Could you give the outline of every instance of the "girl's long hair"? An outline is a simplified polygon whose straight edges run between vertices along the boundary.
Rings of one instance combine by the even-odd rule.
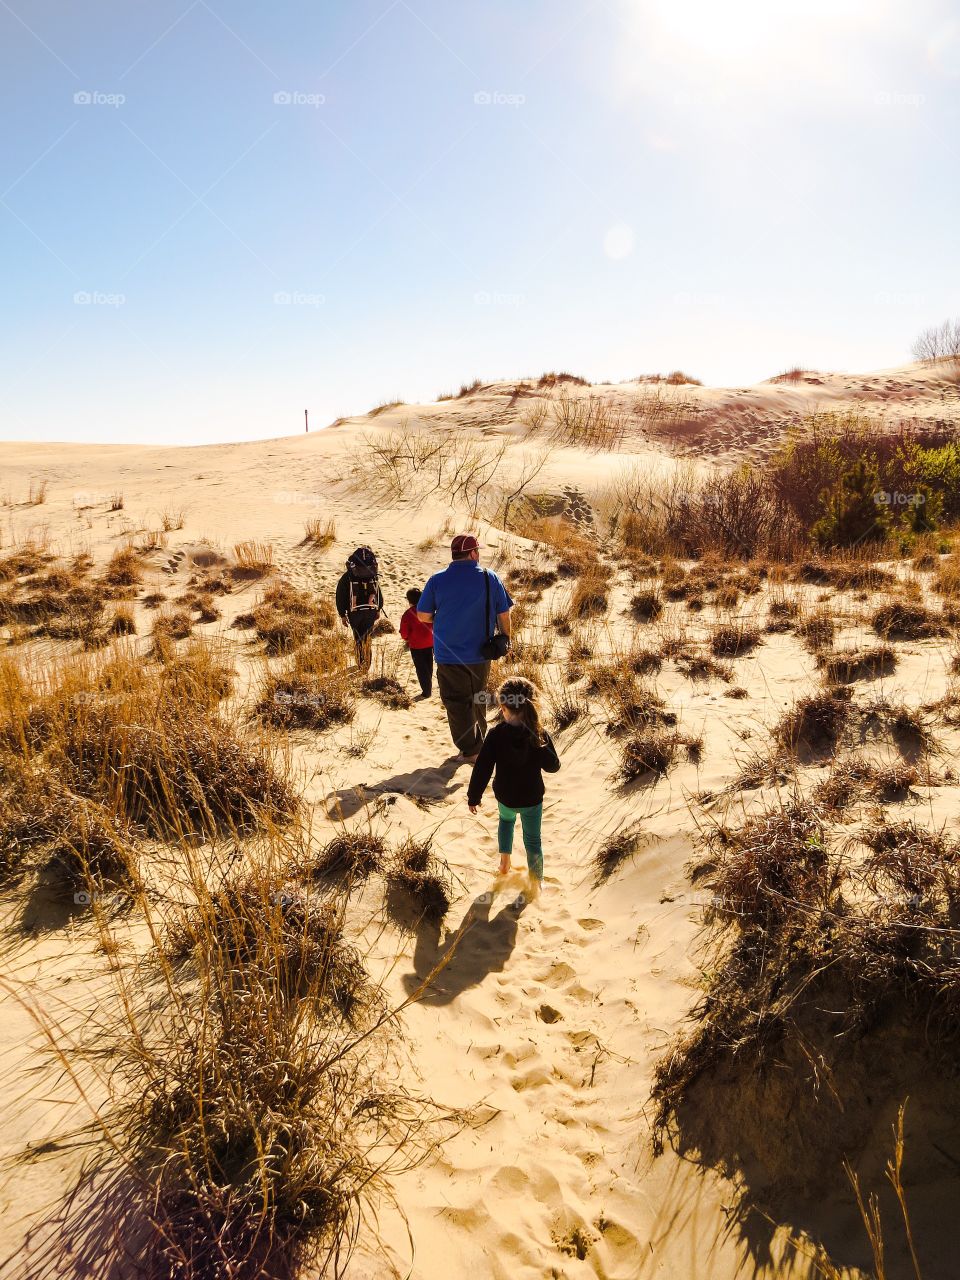
[[[518,715],[522,723],[538,746],[543,744],[543,731],[540,721],[539,708],[540,690],[528,679],[518,676],[510,676],[499,685],[495,695],[500,711],[500,719],[503,720],[502,709],[505,705]]]

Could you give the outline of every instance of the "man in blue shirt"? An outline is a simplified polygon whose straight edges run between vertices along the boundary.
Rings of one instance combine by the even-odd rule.
[[[477,538],[470,534],[460,534],[452,540],[450,565],[427,581],[417,606],[419,620],[433,625],[438,690],[447,715],[452,737],[464,760],[474,762],[486,733],[486,690],[491,663],[482,650],[497,626],[506,637],[510,636],[510,612],[513,602],[499,576],[479,565],[480,550]],[[486,604],[489,586],[489,612]]]

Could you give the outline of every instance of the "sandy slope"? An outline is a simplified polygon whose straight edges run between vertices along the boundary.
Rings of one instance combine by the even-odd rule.
[[[901,419],[928,421],[955,421],[960,414],[960,380],[955,366],[942,363],[924,366],[915,364],[862,374],[807,371],[791,381],[768,380],[749,387],[726,388],[657,384],[644,379],[616,384],[595,384],[587,388],[566,384],[542,392],[534,382],[497,382],[485,385],[466,398],[425,406],[402,407],[394,412],[424,421],[471,425],[491,423],[504,430],[521,420],[539,395],[597,398],[628,415],[635,424],[631,434],[694,456],[708,456],[727,463],[767,454],[787,433],[815,414],[855,414],[894,423]]]
[[[432,832],[462,885],[443,931],[406,936],[388,928],[370,933],[371,965],[398,999],[408,993],[454,943],[457,950],[430,993],[403,1016],[419,1087],[447,1106],[470,1109],[473,1120],[436,1161],[401,1179],[396,1191],[413,1239],[413,1254],[400,1213],[385,1206],[379,1228],[401,1274],[428,1280],[463,1274],[517,1280],[653,1277],[720,1280],[809,1274],[804,1259],[783,1260],[777,1240],[744,1237],[729,1216],[729,1184],[671,1153],[652,1159],[647,1101],[654,1063],[689,1008],[701,907],[684,874],[698,824],[711,819],[695,796],[722,791],[748,750],[763,749],[763,731],[813,678],[813,663],[793,636],[770,635],[753,655],[737,660],[735,680],[750,696],[733,702],[719,681],[690,683],[667,663],[657,685],[687,731],[705,735],[702,764],[684,763],[656,786],[622,793],[609,783],[616,753],[600,712],[560,736],[563,771],[549,786],[545,824],[546,884],[541,899],[517,914],[504,891],[491,898],[496,839],[492,800],[473,818],[465,806],[466,771],[454,763],[442,712],[436,700],[399,713],[364,701],[357,725],[328,735],[294,734],[294,745],[321,838],[340,819],[395,835]],[[178,449],[0,444],[0,490],[21,503],[32,478],[50,484],[45,504],[4,510],[4,543],[45,532],[63,551],[88,547],[100,561],[135,530],[156,527],[163,511],[183,510],[186,523],[153,558],[147,587],[174,595],[189,574],[191,553],[204,538],[226,549],[242,537],[273,541],[281,571],[298,584],[331,593],[345,556],[361,540],[380,550],[388,613],[396,621],[405,589],[445,563],[441,530],[466,519],[440,497],[384,505],[344,481],[358,438],[402,420],[480,427],[506,408],[510,394],[496,386],[467,401],[398,408],[374,420],[302,437],[242,445]],[[19,1003],[5,992],[0,1027],[0,1112],[3,1116],[0,1249],[4,1276],[22,1274],[26,1233],[68,1189],[84,1153],[69,1134],[87,1118]],[[96,1006],[109,967],[82,916],[55,921],[18,891],[5,899],[2,973],[13,986],[78,1027]],[[767,385],[741,392],[695,392],[707,416],[740,404],[721,436],[725,448],[742,448],[747,399],[758,404],[760,443],[807,405],[850,405],[887,392],[902,410],[930,416],[957,396],[923,371],[912,370],[794,387]],[[945,684],[945,654],[927,641],[905,647],[900,671],[880,684],[919,701],[938,696]],[[556,449],[539,487],[589,489],[623,463],[606,455]],[[589,863],[603,835],[640,818],[647,846],[618,876],[597,888]],[[227,624],[257,596],[254,585],[225,598],[223,621],[204,630],[225,635],[248,676],[260,660]],[[820,1226],[851,1260],[865,1261],[850,1203],[825,1214]],[[623,614],[630,585],[617,582],[608,623],[597,631],[600,650],[638,630]],[[337,544],[319,556],[301,544],[304,519],[318,513],[336,519]],[[370,1236],[351,1267],[354,1278],[388,1274]],[[496,562],[531,552],[484,528],[485,555]],[[639,436],[626,449],[647,466],[663,465],[663,452]],[[374,743],[357,759],[345,746],[375,726]],[[682,616],[678,605],[664,623],[648,624],[651,645]],[[948,812],[949,793],[923,792],[930,811]],[[110,514],[106,497],[121,489],[125,510]],[[633,384],[592,392],[629,399]],[[763,598],[749,599],[746,612],[763,616]],[[693,635],[707,622],[684,619]],[[82,1272],[62,1262],[64,1280]],[[434,533],[442,545],[421,546]]]

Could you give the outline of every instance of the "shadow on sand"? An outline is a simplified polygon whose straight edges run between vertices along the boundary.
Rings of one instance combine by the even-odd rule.
[[[403,984],[408,995],[413,995],[427,984],[419,998],[422,1003],[438,1006],[449,1005],[470,988],[479,985],[489,974],[503,971],[516,944],[519,919],[524,903],[514,893],[506,899],[506,905],[491,918],[495,892],[484,892],[472,901],[456,929],[444,931],[443,925],[422,923],[418,926],[413,960],[414,972],[403,977]]]
[[[466,766],[459,756],[453,756],[440,766],[424,768],[398,774],[371,785],[360,784],[356,786],[342,788],[329,794],[325,799],[326,815],[333,820],[350,819],[368,804],[386,795],[403,795],[422,805],[438,803],[461,789],[464,783],[454,783],[453,779],[458,770]]]
[[[833,1075],[829,1087],[806,1095],[790,1086],[800,1072],[780,1060],[778,1068],[760,1072],[743,1063],[728,1064],[697,1081],[675,1115],[669,1142],[679,1156],[731,1179],[726,1231],[742,1255],[742,1275],[815,1278],[826,1273],[812,1261],[812,1247],[792,1247],[778,1230],[778,1223],[810,1241],[820,1241],[836,1264],[874,1275],[870,1246],[843,1161],[847,1159],[861,1181],[864,1197],[876,1195],[883,1226],[886,1280],[916,1280],[901,1212],[885,1171],[894,1149],[893,1131],[899,1106],[907,1097],[904,1172],[912,1232],[917,1243],[923,1280],[953,1280],[958,1275],[954,1238],[960,1156],[960,1083],[949,1073],[931,1073],[929,1059],[916,1050],[905,1028],[900,1040],[892,1036],[885,1056],[865,1051],[855,1073]],[[681,1223],[688,1216],[681,1196],[671,1208]],[[668,1206],[663,1205],[664,1233],[668,1233]]]

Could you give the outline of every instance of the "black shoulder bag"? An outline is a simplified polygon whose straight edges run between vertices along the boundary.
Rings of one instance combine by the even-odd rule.
[[[509,637],[497,631],[495,615],[491,617],[490,583],[488,570],[483,569],[486,593],[486,620],[488,628],[488,636],[481,647],[481,651],[485,660],[495,661],[503,658],[510,649],[510,642]]]

